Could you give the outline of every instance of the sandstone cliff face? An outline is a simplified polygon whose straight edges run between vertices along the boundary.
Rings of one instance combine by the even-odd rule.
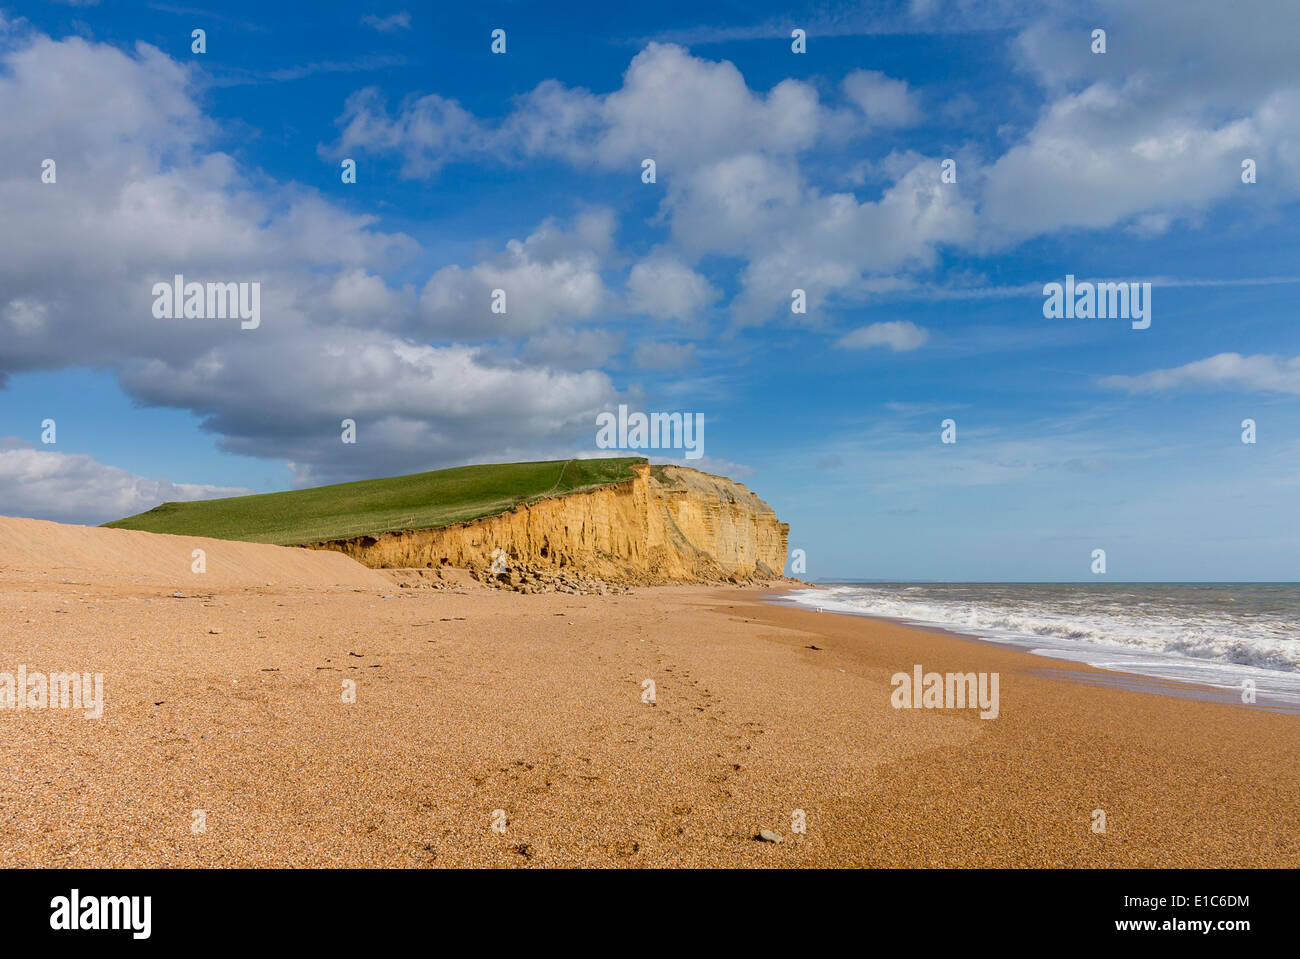
[[[633,479],[590,491],[542,500],[501,515],[438,529],[405,531],[318,544],[314,547],[337,550],[370,567],[450,567],[488,569],[496,549],[503,550],[509,568],[556,568],[613,582],[656,583],[774,578],[783,575],[789,525],[779,521],[770,507],[740,483],[683,467],[638,465]]]

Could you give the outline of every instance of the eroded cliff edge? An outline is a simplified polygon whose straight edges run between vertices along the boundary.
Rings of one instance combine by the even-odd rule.
[[[435,529],[403,531],[310,545],[340,551],[365,565],[380,568],[465,568],[485,572],[491,569],[495,550],[503,550],[506,580],[521,570],[549,570],[616,583],[652,584],[682,582],[745,581],[780,578],[785,565],[789,525],[779,521],[771,507],[740,483],[677,465],[633,465],[634,478],[594,490],[544,499],[495,516]]]

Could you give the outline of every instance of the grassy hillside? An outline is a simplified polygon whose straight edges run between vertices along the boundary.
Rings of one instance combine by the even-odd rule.
[[[631,478],[630,464],[645,462],[641,457],[470,466],[293,491],[190,502],[169,502],[140,514],[105,524],[109,527],[286,545],[333,540],[399,529],[433,528],[503,512],[532,499],[582,490]]]

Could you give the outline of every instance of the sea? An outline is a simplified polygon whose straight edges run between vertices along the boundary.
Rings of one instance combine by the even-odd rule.
[[[870,616],[922,627],[929,627],[1023,649],[1040,655],[1159,679],[1210,687],[1239,696],[1247,678],[1255,683],[1258,702],[1300,708],[1300,583],[1120,583],[1098,584],[998,583],[894,583],[842,581],[825,583],[826,589],[806,589],[784,594],[781,601],[825,611]]]

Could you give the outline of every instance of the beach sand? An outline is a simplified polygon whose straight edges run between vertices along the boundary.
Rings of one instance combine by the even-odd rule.
[[[102,672],[107,705],[98,721],[71,710],[0,710],[0,866],[1300,866],[1300,716],[1054,678],[1096,671],[1011,650],[867,619],[769,605],[764,588],[656,587],[616,596],[522,595],[474,587],[455,591],[389,588],[378,571],[304,565],[266,586],[263,567],[208,579],[188,572],[190,539],[166,536],[178,558],[145,575],[126,556],[59,567],[38,551],[0,553],[0,669]],[[984,721],[973,710],[892,708],[890,677],[917,664],[929,671],[999,672],[1000,716]],[[783,837],[779,845],[754,839],[763,827]],[[641,700],[646,678],[655,682],[656,704]],[[806,834],[791,830],[796,808],[806,815]],[[1106,832],[1092,831],[1095,809],[1105,810]],[[344,680],[356,682],[355,703],[343,702]],[[492,830],[496,809],[504,811],[504,833]]]

